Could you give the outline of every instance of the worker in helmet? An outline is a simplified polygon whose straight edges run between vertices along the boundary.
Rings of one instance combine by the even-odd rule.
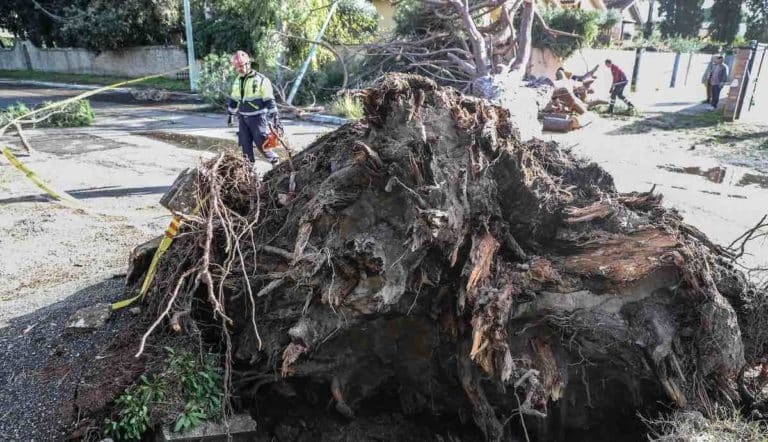
[[[254,161],[253,144],[273,164],[278,163],[278,157],[272,152],[263,148],[264,143],[268,138],[270,131],[270,124],[279,125],[278,115],[273,93],[272,85],[269,79],[252,69],[250,56],[245,51],[236,51],[231,58],[231,63],[239,76],[234,80],[228,102],[228,111],[230,115],[236,115],[239,123],[238,142],[245,156],[252,162]]]

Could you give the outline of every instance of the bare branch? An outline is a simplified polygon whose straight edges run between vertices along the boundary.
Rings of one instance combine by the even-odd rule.
[[[543,27],[543,31],[553,37],[561,36],[575,38],[579,39],[583,39],[583,36],[577,34],[551,29],[546,23],[542,15],[538,11],[534,11],[535,18],[539,21],[540,25]]]
[[[536,11],[534,0],[524,0],[523,5],[523,9],[517,42],[518,52],[515,58],[510,65],[508,71],[516,71],[525,70],[529,62],[531,51],[531,44],[533,20]]]

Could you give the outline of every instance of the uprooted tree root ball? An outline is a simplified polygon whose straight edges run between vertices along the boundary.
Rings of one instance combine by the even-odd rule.
[[[764,354],[762,334],[754,322],[764,308],[746,279],[726,265],[725,252],[660,204],[661,196],[652,192],[617,194],[611,176],[594,164],[579,161],[553,143],[520,141],[507,111],[417,76],[389,74],[364,93],[365,119],[333,131],[259,180],[236,153],[224,153],[199,168],[197,186],[201,212],[186,216],[182,232],[161,261],[149,301],[154,333],[164,328],[199,335],[225,354],[225,378],[234,406],[248,409],[268,432],[290,434],[292,438],[332,439],[340,427],[401,440],[432,434],[469,440],[551,439],[591,435],[591,440],[642,431],[636,413],[654,413],[660,405],[705,410],[713,403],[738,403],[739,372]]]

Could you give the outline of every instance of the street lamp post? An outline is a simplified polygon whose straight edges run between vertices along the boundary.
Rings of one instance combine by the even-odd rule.
[[[185,26],[188,58],[190,89],[193,91],[197,91],[198,79],[198,73],[195,59],[193,33],[192,29],[191,10],[189,0],[183,0],[183,4],[185,20]]]

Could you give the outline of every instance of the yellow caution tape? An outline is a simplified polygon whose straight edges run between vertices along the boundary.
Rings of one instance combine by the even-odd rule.
[[[10,127],[24,122],[23,120],[36,114],[49,110],[65,106],[70,103],[75,102],[124,85],[141,82],[150,79],[168,75],[188,69],[188,67],[171,71],[165,73],[146,76],[116,83],[85,92],[76,96],[50,104],[41,108],[31,111],[12,120],[8,123],[0,128],[0,136]],[[53,190],[41,180],[30,170],[26,167],[13,155],[8,147],[4,147],[2,152],[11,164],[19,170],[39,188],[56,200],[79,209],[84,209],[83,205],[70,195],[65,192],[57,192]]]
[[[165,231],[160,243],[155,253],[151,262],[139,293],[134,297],[116,302],[111,305],[113,311],[123,308],[144,297],[148,291],[155,276],[157,264],[162,256],[169,248],[178,232],[182,220],[180,216],[175,215],[172,219]],[[196,214],[208,198],[205,198],[193,209],[192,214]]]
[[[139,293],[134,297],[116,302],[111,305],[113,311],[126,307],[144,296],[147,292],[154,278],[157,265],[160,259],[170,246],[178,231],[181,221],[180,216],[174,216],[165,231],[162,239],[153,257]]]
[[[8,147],[4,147],[2,151],[3,154],[10,163],[20,171],[34,184],[54,199],[63,202],[79,207],[82,205],[75,198],[63,191],[57,192],[52,189],[36,176],[37,175],[18,160],[13,154]]]

